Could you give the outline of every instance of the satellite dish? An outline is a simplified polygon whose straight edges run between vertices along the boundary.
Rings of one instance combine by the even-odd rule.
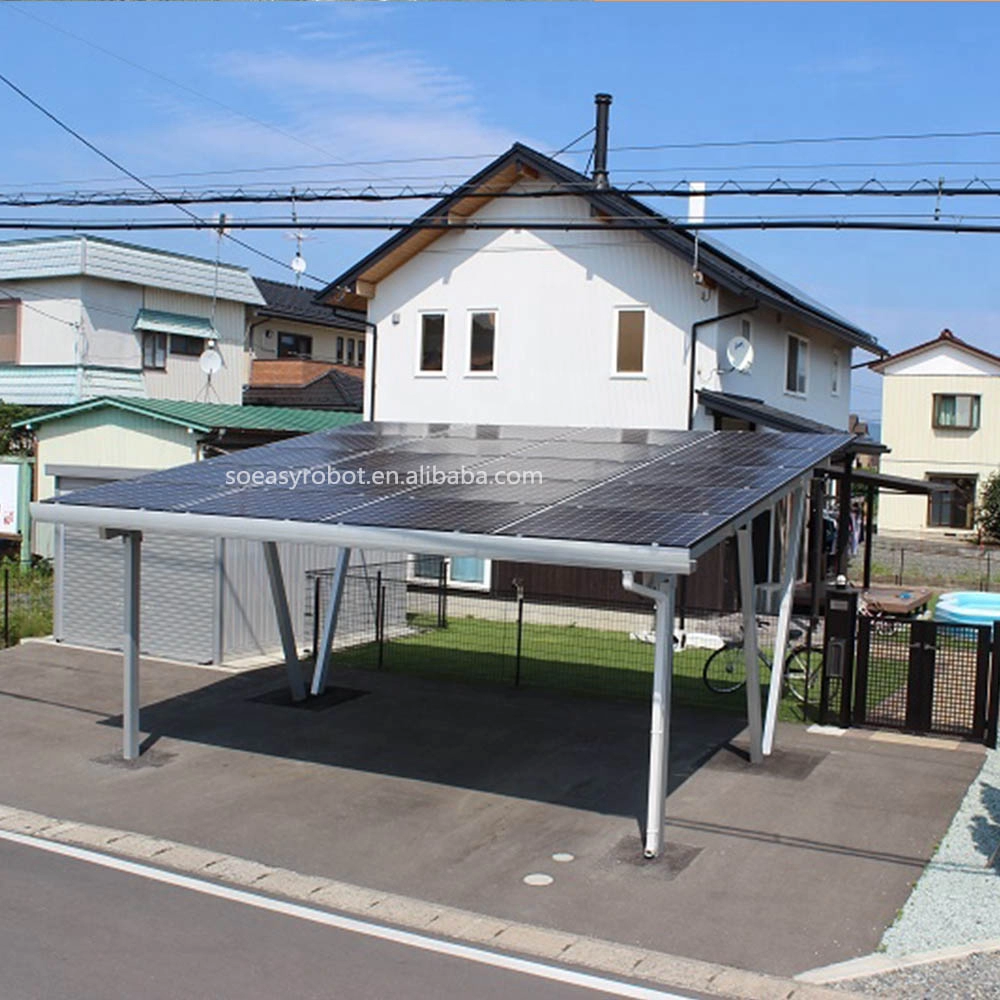
[[[209,347],[199,355],[199,365],[202,372],[208,376],[211,376],[221,370],[223,366],[223,359],[219,351],[213,347]]]
[[[748,372],[754,360],[754,350],[752,344],[745,336],[737,335],[728,342],[726,350],[727,359],[732,369],[742,373]]]

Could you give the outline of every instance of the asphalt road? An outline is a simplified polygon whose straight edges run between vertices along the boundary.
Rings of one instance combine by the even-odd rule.
[[[116,1000],[120,998],[207,1000],[274,1000],[281,997],[368,1000],[447,998],[561,1000],[634,995],[625,984],[596,989],[542,979],[532,974],[480,964],[465,958],[434,953],[227,899],[18,843],[0,840],[0,996],[5,1000]],[[650,990],[645,996],[669,998],[674,994]]]

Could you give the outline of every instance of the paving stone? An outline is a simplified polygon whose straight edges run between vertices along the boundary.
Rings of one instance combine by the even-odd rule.
[[[494,942],[497,946],[549,958],[560,958],[567,949],[580,940],[579,936],[524,924],[512,924],[497,937]]]
[[[510,922],[465,911],[443,908],[439,915],[428,928],[433,933],[481,944],[492,944],[502,932],[511,926]]]
[[[290,870],[278,868],[272,870],[259,881],[254,884],[255,889],[282,895],[303,902],[312,902],[314,894],[319,890],[330,885],[330,881],[322,877],[301,874]]]
[[[372,907],[386,898],[386,893],[338,882],[330,882],[327,886],[312,895],[311,900],[322,905],[356,914],[367,914]]]
[[[707,990],[710,983],[720,972],[721,967],[705,962],[675,957],[657,953],[650,953],[648,957],[644,958],[634,970],[632,974],[637,978],[650,980],[666,985],[695,990]]]
[[[202,874],[204,869],[211,864],[222,860],[226,856],[219,853],[187,845],[178,845],[157,856],[157,862],[185,872]]]
[[[107,846],[116,853],[125,855],[129,857],[147,859],[158,859],[159,855],[179,846],[173,841],[131,833],[114,840]]]
[[[562,960],[614,974],[631,975],[635,967],[650,954],[647,950],[591,938],[580,938],[560,956]]]
[[[425,928],[441,915],[442,907],[435,904],[396,895],[388,895],[372,907],[368,912],[374,918],[410,927]]]
[[[266,875],[273,873],[274,869],[270,867],[251,860],[230,856],[222,856],[219,860],[211,862],[202,869],[202,873],[231,882],[247,886],[254,885]]]
[[[795,988],[795,984],[785,979],[779,979],[734,969],[725,969],[711,981],[711,991],[723,996],[751,1000],[788,1000]]]
[[[54,825],[56,821],[44,815],[25,810],[12,810],[0,819],[0,826],[6,830],[26,834],[36,834],[46,827]]]
[[[81,823],[70,829],[66,829],[59,838],[61,842],[71,843],[80,846],[107,849],[114,840],[123,838],[123,831],[117,829],[94,825]]]

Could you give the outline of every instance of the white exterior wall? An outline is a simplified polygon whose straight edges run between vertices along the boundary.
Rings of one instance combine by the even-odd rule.
[[[78,277],[59,277],[26,281],[4,280],[5,293],[21,299],[20,324],[19,364],[73,365],[78,363],[86,348],[78,329],[82,324],[81,287],[82,279]]]
[[[695,285],[691,277],[692,264],[635,232],[536,232],[514,229],[484,232],[468,231],[446,234],[378,283],[367,313],[379,330],[375,416],[381,420],[448,421],[530,424],[685,428],[687,424],[689,339],[693,322],[738,308],[740,299]],[[750,375],[720,375],[717,348],[740,330],[738,319],[699,330],[695,386],[754,396],[772,405],[840,427],[848,426],[850,350],[840,343],[842,384],[839,396],[829,394],[829,372],[835,338],[786,320],[788,328],[810,339],[809,395],[805,399],[784,393],[785,329],[770,309],[751,314],[757,357]],[[646,308],[645,371],[641,376],[614,373],[618,308]],[[496,310],[495,373],[468,373],[470,312]],[[420,319],[422,312],[445,313],[444,373],[419,373]],[[591,220],[589,204],[582,198],[517,202],[518,217]],[[482,207],[475,219],[502,221],[510,216],[510,203],[499,199]],[[695,427],[711,426],[711,419],[699,412]]]
[[[37,432],[35,500],[44,500],[55,494],[55,479],[45,471],[49,465],[126,468],[145,470],[163,469],[191,462],[198,458],[196,437],[183,427],[107,407],[103,407],[71,417],[38,425]],[[32,552],[50,558],[53,551],[53,525],[36,523],[33,532]]]
[[[383,420],[461,421],[527,424],[686,427],[686,344],[691,322],[715,311],[715,301],[702,302],[685,263],[633,232],[534,232],[511,230],[489,233],[470,231],[445,235],[378,284],[368,315],[379,327],[376,417]],[[646,307],[644,375],[614,374],[617,307]],[[497,310],[494,374],[468,373],[469,313],[480,310]],[[445,371],[441,375],[418,372],[421,312],[445,312]],[[518,202],[518,215],[589,220],[589,207],[582,198]],[[504,219],[510,204],[498,199],[477,213],[476,219]]]
[[[980,487],[987,476],[1000,467],[1000,368],[957,348],[942,345],[887,366],[883,373],[882,428],[883,441],[892,450],[881,459],[881,470],[889,474],[924,480],[928,474],[977,476]],[[883,494],[880,502],[879,521],[882,529],[894,531],[955,532],[948,528],[927,528],[928,502],[926,497]],[[974,430],[933,428],[933,395],[937,393],[981,395],[980,426]],[[991,368],[994,374],[983,374]]]
[[[696,389],[704,388],[757,398],[788,412],[845,430],[849,427],[850,407],[851,349],[847,343],[786,313],[780,313],[768,306],[762,306],[753,311],[700,331],[699,340],[708,342],[702,347],[699,343]],[[790,333],[808,340],[807,393],[803,396],[788,392],[785,387],[787,338]],[[754,359],[747,373],[730,372],[725,350],[731,338],[742,332],[741,319],[750,320]],[[727,313],[752,303],[722,291],[719,313]],[[839,390],[835,395],[832,390],[835,351],[839,353],[840,364]],[[710,420],[705,416],[696,426],[711,426]]]

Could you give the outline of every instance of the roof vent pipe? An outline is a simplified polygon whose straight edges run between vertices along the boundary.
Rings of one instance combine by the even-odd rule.
[[[595,96],[596,113],[593,178],[596,189],[607,189],[609,185],[607,166],[608,135],[609,127],[609,109],[612,102],[612,95],[598,92]]]

